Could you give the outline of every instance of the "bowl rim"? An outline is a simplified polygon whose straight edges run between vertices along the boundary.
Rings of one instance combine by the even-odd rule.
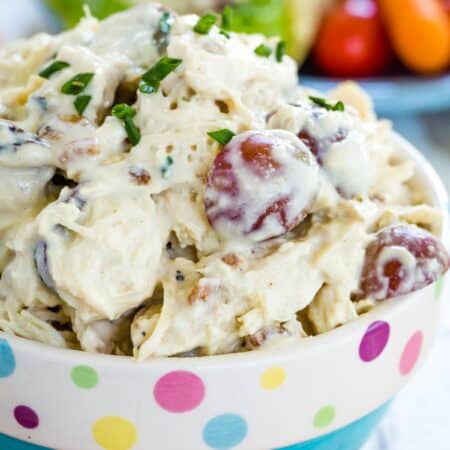
[[[295,360],[301,355],[334,343],[361,337],[367,326],[367,319],[371,323],[382,320],[387,320],[402,313],[405,308],[409,308],[410,302],[403,301],[407,298],[419,295],[424,289],[392,299],[388,302],[380,303],[376,308],[337,328],[319,335],[307,337],[297,344],[279,348],[267,349],[217,355],[186,357],[154,357],[143,361],[139,361],[130,356],[89,353],[85,351],[56,347],[0,331],[0,337],[12,343],[14,350],[25,353],[29,353],[31,357],[48,360],[57,360],[62,363],[99,366],[134,370],[148,370],[149,366],[156,369],[171,369],[185,367],[200,370],[215,368],[241,367],[257,365],[270,362],[272,365],[278,361]],[[415,163],[416,172],[427,193],[431,204],[442,212],[442,229],[440,237],[448,249],[450,243],[449,236],[448,196],[442,181],[432,166],[420,151],[404,138],[394,131],[391,131],[393,142],[400,154]]]

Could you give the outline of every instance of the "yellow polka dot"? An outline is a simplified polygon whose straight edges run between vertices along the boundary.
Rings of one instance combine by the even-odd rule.
[[[263,388],[268,389],[275,389],[281,386],[284,382],[286,378],[286,371],[282,368],[278,367],[274,367],[266,370],[261,377],[260,381]]]
[[[137,432],[135,426],[129,421],[123,418],[115,416],[108,416],[100,419],[94,424],[92,431],[94,439],[100,446],[106,450],[131,450],[137,442]]]

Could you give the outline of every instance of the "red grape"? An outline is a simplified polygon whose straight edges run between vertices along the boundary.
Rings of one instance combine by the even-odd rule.
[[[379,301],[416,291],[432,283],[448,270],[449,257],[446,249],[439,240],[428,232],[412,225],[396,225],[383,229],[377,233],[374,240],[367,246],[358,298],[372,298]]]
[[[243,132],[234,138],[219,152],[210,168],[205,196],[205,209],[210,222],[221,237],[246,237],[254,241],[263,241],[284,234],[302,221],[310,209],[318,191],[319,183],[318,167],[312,155],[295,135],[286,131],[277,130]]]

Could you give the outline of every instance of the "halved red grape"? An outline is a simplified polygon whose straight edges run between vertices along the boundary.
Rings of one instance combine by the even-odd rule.
[[[319,140],[312,136],[313,135],[306,130],[307,129],[302,129],[298,134],[298,136],[302,141],[310,150],[316,158],[319,164],[323,163],[322,162],[322,155],[321,155],[323,151],[322,145],[320,145]]]
[[[416,291],[436,281],[441,275],[447,271],[449,264],[449,258],[446,248],[437,238],[428,232],[416,226],[410,225],[395,225],[384,229],[377,233],[374,240],[367,247],[358,298],[371,298],[379,301]]]
[[[294,134],[281,130],[265,130],[242,133],[231,140],[217,155],[209,172],[208,181],[205,196],[205,208],[210,223],[223,238],[238,237],[245,237],[255,241],[263,241],[285,233],[302,221],[311,207],[317,194],[319,183],[318,167],[311,153]]]
[[[347,138],[348,134],[348,130],[340,128],[325,138],[317,139],[306,127],[298,132],[298,136],[307,147],[309,148],[316,158],[318,163],[321,165],[323,164],[323,160],[329,150],[331,145],[335,143],[340,142]]]

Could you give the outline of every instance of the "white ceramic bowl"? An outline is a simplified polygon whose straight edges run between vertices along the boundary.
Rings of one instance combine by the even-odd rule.
[[[0,432],[21,441],[0,436],[0,449],[7,450],[37,448],[20,441],[62,450],[181,450],[234,449],[262,450],[294,445],[290,449],[353,450],[360,446],[382,411],[380,407],[391,399],[405,384],[429,351],[434,339],[440,310],[439,294],[442,288],[442,281],[415,293],[380,304],[375,310],[331,332],[305,340],[297,348],[198,358],[170,358],[138,363],[129,358],[89,354],[76,351],[55,349],[1,333],[0,339]],[[399,148],[417,163],[417,169],[432,203],[445,215],[443,239],[447,242],[447,199],[441,181],[420,153],[399,137]]]

